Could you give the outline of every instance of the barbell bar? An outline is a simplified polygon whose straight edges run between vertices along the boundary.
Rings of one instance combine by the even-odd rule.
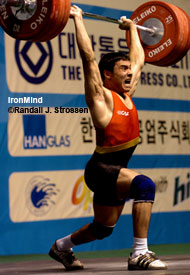
[[[87,17],[97,19],[108,22],[118,24],[122,24],[122,20],[120,20],[113,18],[99,15],[87,12],[83,12],[83,15]],[[143,31],[150,33],[151,35],[155,35],[160,34],[158,35],[163,35],[163,31],[159,32],[159,30],[158,29],[153,27],[154,28],[150,28],[135,24],[136,28]]]
[[[145,52],[145,62],[160,66],[168,66],[174,64],[182,58],[186,54],[190,47],[190,19],[186,12],[171,4],[160,1],[150,1],[141,5],[135,10],[130,18],[134,23],[138,30],[139,36]],[[4,30],[6,32],[15,39],[43,42],[50,40],[57,36],[64,28],[69,18],[70,14],[71,0],[0,0],[0,24]],[[113,18],[103,16],[83,11],[83,15],[88,18],[94,18],[112,23],[121,24],[123,21]],[[130,44],[129,31],[126,31],[126,40],[128,45]]]

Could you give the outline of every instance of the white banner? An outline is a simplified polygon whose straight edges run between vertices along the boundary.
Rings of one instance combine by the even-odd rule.
[[[8,133],[8,143],[9,151],[12,156],[34,156],[39,155],[43,156],[48,155],[79,155],[92,154],[95,148],[95,132],[91,118],[89,113],[59,113],[55,113],[58,107],[53,108],[42,108],[43,112],[39,114],[31,114],[13,113],[9,114]],[[163,154],[183,155],[190,154],[190,122],[188,113],[167,112],[139,111],[140,127],[140,143],[137,147],[135,154],[146,155]],[[47,110],[52,113],[45,114]],[[62,110],[70,110],[68,107]]]
[[[7,75],[7,80],[10,91],[17,93],[33,93],[80,94],[84,94],[84,79],[82,65],[76,42],[74,24],[70,19],[68,24],[61,34],[54,39],[47,43],[34,43],[23,41],[16,41],[8,36],[5,36]],[[118,30],[118,26],[116,25],[110,29],[110,24],[106,22],[90,20],[85,20],[87,29],[92,41],[97,60],[99,60],[102,54],[111,51],[116,51],[124,49],[127,51],[127,47],[125,39],[125,32]]]
[[[72,155],[91,154],[94,148],[95,132],[94,132],[91,118],[87,108],[61,108],[59,107],[51,108],[40,107],[35,109],[40,112],[38,114],[34,113],[29,114],[25,113],[9,113],[8,130],[8,143],[9,153],[13,156],[36,156],[59,155]],[[19,110],[36,110],[32,107],[30,108],[19,108]],[[61,110],[65,112],[61,113],[60,114]],[[50,113],[44,113],[48,111]],[[78,111],[81,110],[81,113]]]
[[[74,170],[72,171],[51,171],[12,173],[9,179],[9,197],[10,217],[13,222],[17,222],[61,219],[93,216],[92,201],[93,194],[86,186],[83,175],[83,170]],[[189,211],[190,207],[189,195],[190,177],[190,173],[189,169],[144,169],[137,171],[152,178],[156,185],[156,198],[153,207],[153,213],[161,212]],[[132,200],[126,202],[123,212],[123,214],[130,214],[132,207]]]
[[[19,173],[14,173],[10,175],[9,182],[9,195],[10,217],[13,222],[17,222],[47,220],[54,220],[59,219],[92,216],[92,194],[85,184],[82,170],[74,170],[72,171],[55,171]]]
[[[190,118],[189,113],[167,112],[139,111],[140,129],[140,143],[135,152],[136,154],[149,155],[161,154],[164,155],[170,154],[175,155],[175,154],[184,155],[190,154]]]

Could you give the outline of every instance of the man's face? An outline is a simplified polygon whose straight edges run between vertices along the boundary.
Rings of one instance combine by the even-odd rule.
[[[132,77],[131,64],[129,60],[120,60],[116,62],[114,66],[113,73],[111,73],[110,82],[111,80],[111,85],[113,90],[119,93],[129,92],[131,88],[131,81]]]

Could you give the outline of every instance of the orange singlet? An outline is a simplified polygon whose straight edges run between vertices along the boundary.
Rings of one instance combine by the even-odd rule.
[[[131,98],[127,93],[125,94],[130,100],[132,104],[132,109],[128,109],[119,96],[115,92],[111,91],[113,99],[114,108],[112,117],[107,127],[103,129],[99,128],[96,128],[96,152],[101,154],[123,150],[134,146],[138,144],[139,140],[139,124],[137,111],[135,106]]]

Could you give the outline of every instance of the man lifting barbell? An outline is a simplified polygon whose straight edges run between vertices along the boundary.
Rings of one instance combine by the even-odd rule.
[[[186,54],[190,47],[190,19],[185,11],[171,4],[160,1],[148,1],[134,11],[130,20],[122,18],[121,20],[90,14],[82,11],[74,5],[71,9],[71,14],[75,22],[77,41],[83,63],[85,79],[85,91],[86,101],[89,107],[97,134],[97,145],[94,153],[87,165],[85,171],[85,179],[88,186],[94,193],[93,205],[94,209],[94,221],[68,236],[56,241],[49,252],[50,256],[64,265],[67,270],[82,269],[83,265],[75,258],[71,247],[98,239],[103,239],[111,234],[121,214],[126,198],[134,198],[133,217],[134,241],[133,250],[128,260],[128,269],[167,269],[167,264],[156,258],[154,254],[148,250],[147,237],[152,205],[155,193],[155,186],[151,179],[126,168],[129,160],[138,142],[139,133],[137,111],[131,99],[137,85],[144,62],[159,66],[169,66],[179,61]],[[0,24],[6,33],[16,39],[44,42],[54,38],[64,29],[70,14],[70,4],[70,0],[0,0]],[[104,56],[99,63],[99,70],[96,63],[91,44],[83,23],[82,15],[99,19],[119,24],[120,28],[126,31],[126,39],[130,49],[129,56],[122,53],[112,53]]]
[[[129,54],[117,52],[104,55],[99,64],[99,69],[96,62],[90,39],[85,28],[82,17],[82,10],[76,6],[72,6],[71,11],[75,26],[77,42],[83,65],[85,81],[85,98],[91,114],[96,131],[97,141],[97,145],[94,153],[86,166],[85,173],[85,180],[87,185],[94,193],[93,202],[94,214],[94,218],[93,222],[84,226],[77,231],[63,238],[57,240],[50,249],[49,255],[57,261],[62,263],[67,270],[82,269],[83,265],[74,255],[72,249],[75,246],[96,240],[100,240],[111,235],[124,207],[125,201],[128,198],[134,199],[132,215],[133,217],[134,241],[132,253],[128,259],[128,270],[145,269],[167,269],[167,264],[156,258],[154,253],[148,250],[147,237],[152,205],[154,201],[155,193],[155,184],[151,179],[132,170],[126,168],[129,161],[139,141],[139,125],[137,112],[131,97],[134,93],[139,80],[144,63],[144,51],[140,42],[136,27],[130,19],[122,18],[119,27],[123,30],[129,30],[130,38],[130,47]]]

